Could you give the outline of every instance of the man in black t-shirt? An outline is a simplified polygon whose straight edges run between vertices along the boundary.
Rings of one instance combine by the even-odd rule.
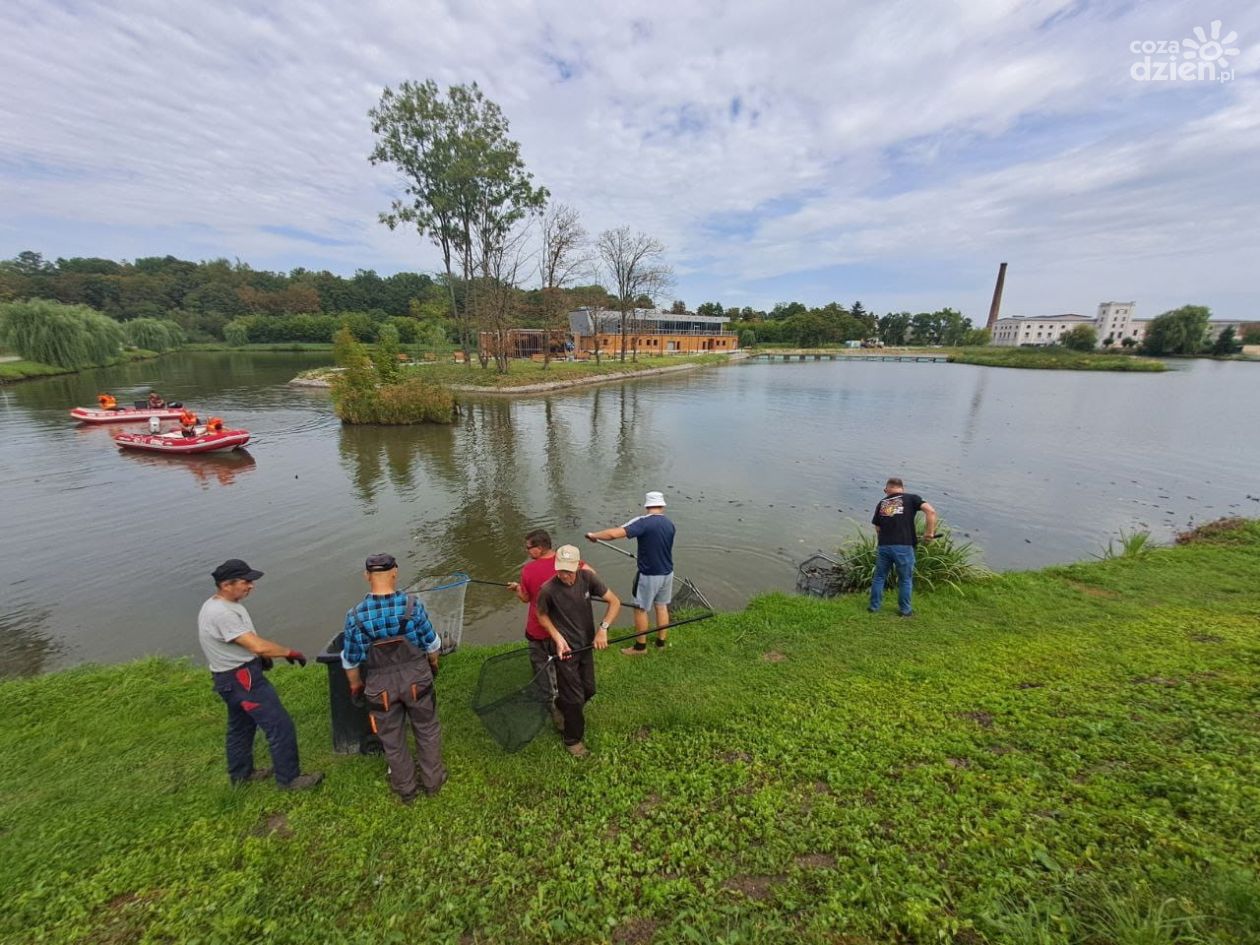
[[[915,522],[917,512],[923,511],[926,519],[924,541],[935,539],[937,515],[933,507],[918,495],[906,493],[901,478],[888,478],[884,490],[885,496],[879,503],[871,520],[878,534],[877,562],[871,589],[869,610],[874,613],[880,610],[885,584],[890,570],[896,566],[899,582],[898,606],[900,617],[912,617],[911,599],[917,537]]]
[[[590,753],[583,742],[585,727],[583,706],[595,693],[594,659],[592,649],[605,649],[608,645],[607,631],[620,610],[620,601],[594,571],[581,569],[580,555],[576,546],[566,545],[557,549],[555,556],[555,576],[541,587],[536,598],[536,613],[539,623],[550,637],[556,660],[557,706],[564,718],[563,738],[566,750],[575,757],[585,757]],[[592,601],[602,599],[607,605],[603,619],[596,630],[592,611]]]

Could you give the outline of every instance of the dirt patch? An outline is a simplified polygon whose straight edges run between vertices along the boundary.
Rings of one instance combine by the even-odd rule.
[[[612,942],[618,945],[643,945],[651,941],[660,923],[654,920],[640,918],[624,922],[615,929],[612,934]]]
[[[782,876],[736,876],[724,882],[722,887],[736,891],[753,900],[761,900],[768,897],[774,885],[783,880]]]
[[[1134,685],[1154,685],[1166,687],[1178,687],[1184,684],[1184,680],[1174,677],[1165,677],[1153,675],[1152,676],[1136,677],[1131,681]]]
[[[871,788],[865,788],[862,793],[862,797],[863,803],[867,806],[874,806],[878,801],[878,794]]]
[[[1014,753],[1017,749],[1004,745],[997,744],[989,746],[988,750],[992,755],[1000,756]]]
[[[989,712],[978,710],[970,712],[960,713],[960,717],[974,722],[985,729],[992,728],[994,724],[994,718]]]
[[[1194,634],[1189,638],[1194,642],[1209,644],[1217,644],[1225,642],[1225,638],[1217,635],[1209,634]]]
[[[1108,589],[1073,581],[1067,582],[1070,587],[1086,596],[1099,599],[1115,599],[1122,596],[1119,592]]]
[[[1020,690],[1026,690],[1044,688],[1045,684],[1043,683],[1028,681],[1023,681],[1017,684],[1016,688]]]
[[[957,769],[965,769],[971,766],[970,759],[951,757],[946,759],[946,763],[951,767]]]
[[[719,757],[723,762],[730,764],[738,762],[742,762],[746,763],[752,761],[752,756],[744,751],[733,750],[722,753]]]
[[[823,794],[831,794],[831,787],[827,782],[819,780],[813,782],[811,786],[814,793],[822,795]]]
[[[794,864],[798,867],[805,869],[827,869],[834,868],[836,864],[836,858],[830,854],[818,853],[812,853],[798,856],[794,858]]]
[[[776,650],[772,650],[766,652],[761,655],[761,659],[768,662],[775,663],[786,661],[788,659],[786,655]]]
[[[639,742],[647,740],[651,735],[651,730],[650,726],[643,725],[630,735],[631,741],[637,741]]]
[[[634,809],[634,816],[639,819],[646,817],[649,813],[659,807],[662,802],[662,798],[653,792]]]
[[[1226,544],[1235,543],[1245,540],[1246,520],[1240,517],[1225,517],[1176,534],[1175,539],[1176,544],[1181,545],[1197,543],[1213,543]]]
[[[974,930],[970,929],[962,929],[955,933],[953,937],[953,941],[954,945],[984,945],[986,939]]]
[[[252,834],[256,836],[267,836],[273,834],[282,838],[290,838],[295,834],[290,826],[285,815],[281,813],[273,813],[265,816],[261,822],[252,829]]]

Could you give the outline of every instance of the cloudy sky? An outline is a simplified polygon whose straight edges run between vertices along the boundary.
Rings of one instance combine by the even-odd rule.
[[[261,269],[434,270],[439,257],[413,233],[391,233],[375,220],[398,189],[395,175],[366,161],[374,142],[366,115],[386,85],[431,77],[442,85],[475,81],[505,110],[535,179],[580,211],[590,232],[625,224],[662,239],[677,277],[674,298],[763,307],[785,300],[862,302],[876,311],[954,306],[983,322],[998,262],[1009,261],[1004,314],[1092,313],[1101,299],[1135,300],[1145,316],[1190,302],[1210,305],[1218,317],[1260,317],[1260,5],[1237,0],[1204,3],[980,0],[900,2],[530,2],[232,2],[5,0],[0,18],[0,258],[31,248],[48,256],[239,258]],[[1160,80],[1171,54],[1195,67],[1192,79]]]

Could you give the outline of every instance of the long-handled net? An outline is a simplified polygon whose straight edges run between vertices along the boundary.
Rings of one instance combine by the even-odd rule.
[[[552,698],[547,669],[556,656],[549,657],[548,664],[536,668],[527,646],[490,657],[482,664],[472,701],[472,707],[493,739],[508,753],[515,752],[528,745],[548,721]],[[714,617],[714,612],[711,611],[670,624],[671,629]],[[635,638],[635,633],[609,640],[609,646]],[[570,651],[576,654],[593,649],[592,645]]]
[[[713,608],[705,596],[691,579],[675,574],[674,587],[670,609],[671,624],[705,613],[713,613]],[[599,540],[598,543],[632,559],[638,560],[635,554],[603,540]]]
[[[442,644],[441,653],[446,655],[458,648],[461,639],[464,615],[464,602],[467,585],[473,580],[465,573],[456,572],[441,576],[420,578],[406,588],[407,592],[415,594],[422,604]]]

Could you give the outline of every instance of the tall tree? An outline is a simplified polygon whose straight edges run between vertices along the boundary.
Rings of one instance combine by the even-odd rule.
[[[591,261],[588,249],[588,236],[580,221],[579,213],[570,206],[559,204],[551,207],[542,219],[539,265],[541,281],[544,337],[544,371],[549,365],[551,350],[550,340],[553,331],[561,330],[566,321],[569,307],[564,289],[573,284],[577,277],[588,272]]]
[[[390,211],[381,213],[380,220],[392,229],[409,223],[440,250],[446,275],[452,316],[459,328],[466,362],[471,351],[467,298],[462,312],[456,297],[454,268],[458,262],[466,289],[479,270],[483,278],[517,222],[546,205],[546,188],[535,188],[520,156],[519,144],[508,137],[509,125],[499,106],[485,97],[476,84],[450,86],[444,96],[433,80],[421,83],[403,82],[397,92],[387,87],[369,116],[378,141],[369,159],[374,164],[392,164],[404,178],[404,198],[392,200]]]
[[[1187,305],[1161,314],[1152,320],[1143,337],[1143,348],[1146,353],[1154,355],[1191,355],[1199,353],[1205,344],[1210,316],[1210,309],[1204,306]]]
[[[598,253],[614,287],[619,313],[619,330],[621,342],[620,361],[625,361],[630,314],[639,295],[654,295],[672,284],[672,270],[663,261],[665,247],[660,241],[641,232],[632,232],[628,226],[604,231],[599,237],[597,247]]]

